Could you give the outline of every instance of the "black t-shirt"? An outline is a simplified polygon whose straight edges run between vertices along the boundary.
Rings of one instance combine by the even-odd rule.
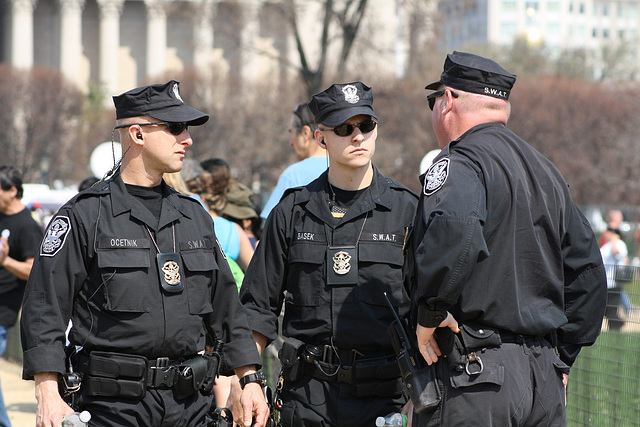
[[[18,261],[23,261],[28,258],[37,256],[38,248],[43,236],[43,230],[31,216],[30,211],[26,208],[14,215],[5,215],[0,212],[0,231],[6,229],[10,231],[8,242],[10,248],[8,256]],[[24,292],[26,281],[19,279],[5,268],[0,265],[0,325],[9,326],[14,324],[18,314]]]
[[[153,187],[147,187],[130,184],[125,184],[127,190],[131,195],[135,197],[159,220],[162,206],[162,186],[160,185]]]

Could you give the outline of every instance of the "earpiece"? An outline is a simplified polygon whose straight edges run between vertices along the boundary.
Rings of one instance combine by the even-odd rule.
[[[324,140],[324,139],[320,141],[320,145],[321,144],[326,146],[326,144]]]
[[[140,133],[138,133],[136,137],[141,140],[142,138],[142,134]]]

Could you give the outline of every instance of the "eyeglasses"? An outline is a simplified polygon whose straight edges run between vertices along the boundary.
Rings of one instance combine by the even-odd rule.
[[[366,120],[356,124],[349,124],[345,123],[337,126],[331,129],[325,128],[320,128],[321,130],[326,131],[333,131],[336,135],[341,136],[348,136],[352,134],[357,127],[363,133],[368,133],[374,130],[377,124],[377,122],[373,120]]]
[[[121,125],[116,126],[114,129],[124,128],[132,126],[154,126],[161,125],[166,126],[171,134],[175,135],[179,135],[186,130],[188,130],[189,124],[185,122],[154,122],[152,123],[137,123]]]
[[[431,111],[433,111],[433,110],[435,103],[436,98],[437,98],[444,95],[446,91],[447,90],[439,90],[428,95],[427,98],[428,104]],[[454,98],[458,98],[459,95],[457,93],[450,90],[451,93]]]

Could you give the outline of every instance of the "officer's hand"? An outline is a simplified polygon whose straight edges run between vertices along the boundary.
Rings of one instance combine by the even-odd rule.
[[[418,324],[416,330],[418,346],[420,352],[428,365],[435,363],[442,354],[440,349],[434,336],[435,328],[428,328]],[[449,312],[447,313],[447,317],[440,323],[438,327],[448,327],[455,333],[460,333],[458,323]]]
[[[60,427],[62,423],[63,418],[67,415],[75,411],[62,400],[58,391],[57,373],[42,373],[35,375],[36,388],[35,393],[37,402],[36,427]]]
[[[240,401],[242,405],[243,411],[242,422],[245,427],[253,426],[258,427],[264,427],[266,423],[269,414],[269,410],[261,385],[257,383],[247,383],[242,392]]]
[[[242,419],[243,413],[243,408],[241,403],[241,399],[242,389],[240,385],[238,377],[234,375],[231,380],[229,396],[227,402],[227,407],[231,411],[234,420],[237,420],[236,423]]]

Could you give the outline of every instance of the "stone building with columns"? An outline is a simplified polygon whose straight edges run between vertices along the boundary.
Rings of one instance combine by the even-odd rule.
[[[290,73],[295,73],[295,66],[299,61],[294,38],[281,0],[15,0],[0,0],[0,61],[25,69],[37,65],[59,70],[82,89],[87,90],[89,82],[99,83],[107,94],[119,93],[136,86],[147,79],[190,68],[215,71],[248,79],[273,79],[275,83]],[[368,4],[367,17],[360,29],[358,40],[363,49],[354,49],[354,63],[369,63],[379,73],[402,75],[415,36],[410,30],[416,7],[435,7],[435,2],[428,0],[409,2],[398,0],[377,0]],[[321,31],[320,24],[323,14],[321,1],[297,0],[299,28],[315,29],[302,32],[303,42],[310,47],[317,46]]]

